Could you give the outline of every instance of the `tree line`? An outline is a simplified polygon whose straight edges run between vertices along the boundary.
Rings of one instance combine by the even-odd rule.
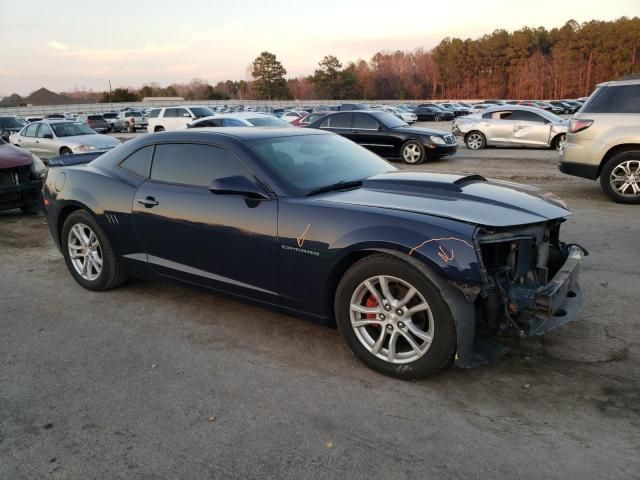
[[[623,17],[614,21],[591,21],[580,24],[572,19],[561,27],[552,29],[527,27],[511,32],[500,29],[476,39],[445,38],[432,50],[416,49],[412,51],[381,51],[366,60],[361,59],[342,63],[334,54],[322,58],[313,74],[296,78],[288,78],[286,69],[273,53],[263,52],[250,64],[251,79],[238,81],[228,80],[212,85],[199,78],[185,84],[177,83],[164,87],[152,82],[139,89],[121,88],[95,96],[106,102],[127,102],[155,96],[179,96],[189,100],[243,100],[248,99],[271,100],[358,99],[367,100],[386,99],[393,100],[468,98],[472,99],[493,98],[515,99],[574,98],[588,95],[597,83],[640,72],[640,17]]]

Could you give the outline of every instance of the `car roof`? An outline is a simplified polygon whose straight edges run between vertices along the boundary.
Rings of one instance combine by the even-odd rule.
[[[32,122],[29,124],[35,124],[39,123],[46,124],[51,124],[72,123],[81,123],[72,120],[64,119],[43,119],[36,122]],[[38,117],[31,117],[34,118],[40,118]]]
[[[596,85],[596,87],[607,86],[624,86],[635,85],[640,84],[640,79],[630,79],[628,80],[619,80],[600,83],[600,84]]]
[[[151,136],[160,135],[168,139],[168,137],[177,137],[184,138],[184,135],[191,136],[205,135],[230,137],[241,140],[252,140],[282,137],[313,135],[332,135],[332,133],[321,130],[313,129],[287,128],[239,127],[205,127],[203,128],[171,131],[151,134],[143,136],[151,139]]]

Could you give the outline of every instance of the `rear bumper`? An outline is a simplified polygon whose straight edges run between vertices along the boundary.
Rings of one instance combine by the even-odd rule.
[[[599,165],[593,165],[581,163],[562,162],[562,161],[558,164],[560,172],[570,175],[588,179],[592,180],[596,180],[598,176]]]

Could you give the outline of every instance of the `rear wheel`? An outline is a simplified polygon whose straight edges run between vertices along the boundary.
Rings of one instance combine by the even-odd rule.
[[[471,150],[478,150],[484,148],[486,145],[486,139],[484,135],[480,132],[476,131],[471,131],[465,138],[465,143],[467,147]]]
[[[36,205],[34,204],[28,204],[30,205],[25,205],[21,207],[20,208],[22,212],[29,215],[33,215],[38,213],[38,209]]]
[[[402,147],[401,151],[402,159],[408,164],[414,165],[419,164],[423,162],[425,158],[425,151],[424,146],[415,140],[412,140],[405,143]]]
[[[600,180],[603,191],[614,201],[618,203],[635,204],[640,204],[640,150],[633,150],[619,153],[607,161],[601,173]]]
[[[382,373],[402,379],[422,378],[436,373],[446,366],[454,354],[456,346],[456,338],[454,322],[448,307],[437,289],[423,274],[399,259],[386,255],[372,255],[356,263],[346,272],[338,287],[335,300],[335,315],[339,329],[345,341],[354,354],[369,367]]]
[[[82,286],[90,290],[100,291],[109,289],[119,285],[126,279],[125,273],[121,268],[117,259],[107,238],[93,217],[87,212],[83,210],[77,210],[69,215],[64,223],[61,236],[61,245],[66,264],[74,279]]]
[[[155,126],[154,132],[161,132],[165,131],[165,128],[161,126],[157,126],[156,128]]]
[[[559,134],[553,139],[552,144],[551,146],[557,151],[562,151],[566,142],[566,134]]]

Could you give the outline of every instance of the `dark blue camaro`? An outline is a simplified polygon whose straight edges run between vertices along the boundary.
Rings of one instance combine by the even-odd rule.
[[[559,227],[570,213],[561,201],[534,188],[472,176],[402,172],[367,150],[335,134],[312,130],[239,128],[149,134],[126,143],[84,165],[92,156],[53,161],[43,189],[50,231],[75,279],[86,289],[105,290],[121,284],[128,275],[176,279],[332,325],[337,325],[349,347],[364,363],[381,372],[405,379],[433,375],[451,361],[466,368],[487,362],[497,352],[479,339],[481,333],[514,331],[521,335],[538,335],[573,318],[583,298],[577,280],[583,249],[560,242]]]

